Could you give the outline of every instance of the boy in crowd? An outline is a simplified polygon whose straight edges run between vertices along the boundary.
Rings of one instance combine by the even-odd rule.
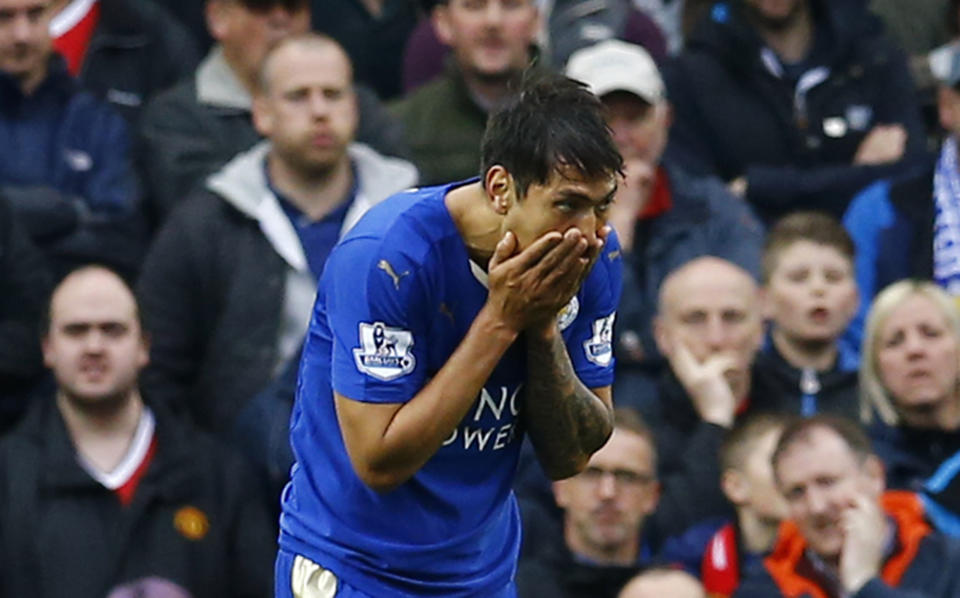
[[[786,514],[786,505],[776,486],[771,464],[771,457],[782,431],[790,419],[786,415],[760,414],[742,420],[724,439],[719,455],[722,472],[721,484],[724,494],[735,509],[736,517],[732,520],[711,519],[692,528],[677,540],[667,542],[662,555],[663,561],[681,565],[688,571],[699,576],[709,596],[731,596],[743,578],[755,570],[762,569],[762,558],[770,549],[775,541],[779,525]]]
[[[841,344],[839,340],[856,312],[858,304],[858,291],[854,273],[854,243],[840,223],[826,213],[798,212],[782,218],[770,231],[766,241],[763,260],[763,296],[764,314],[769,323],[769,341],[765,350],[757,356],[757,363],[770,379],[770,387],[780,389],[788,411],[807,416],[824,411],[856,419],[858,413],[857,390],[858,352]]]

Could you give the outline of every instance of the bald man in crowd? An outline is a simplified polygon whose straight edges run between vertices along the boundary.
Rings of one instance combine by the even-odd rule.
[[[42,341],[44,361],[56,380],[56,392],[37,401],[21,422],[0,444],[0,562],[4,563],[0,584],[0,597],[71,598],[101,598],[122,585],[160,584],[197,598],[264,598],[269,595],[274,541],[263,497],[242,459],[141,395],[137,376],[149,360],[149,343],[140,323],[140,312],[132,291],[118,275],[102,266],[85,266],[69,274],[54,291],[48,309]]]
[[[662,456],[659,469],[661,480],[675,489],[690,486],[686,508],[675,517],[678,530],[709,516],[733,516],[720,488],[720,472],[717,457],[724,436],[738,418],[751,411],[784,411],[786,406],[778,405],[765,376],[753,363],[764,339],[759,289],[753,277],[745,270],[729,261],[711,256],[705,256],[690,261],[669,274],[662,285],[654,331],[659,349],[668,358],[669,370],[661,380],[658,421],[658,453]]]

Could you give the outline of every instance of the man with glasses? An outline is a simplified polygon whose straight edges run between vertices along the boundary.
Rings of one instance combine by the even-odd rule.
[[[660,491],[656,475],[656,450],[651,432],[633,409],[619,408],[614,413],[614,430],[608,442],[592,456],[586,468],[579,475],[552,484],[556,503],[564,510],[562,526],[563,542],[553,542],[554,534],[538,534],[535,530],[549,525],[547,514],[539,512],[535,505],[524,505],[524,523],[527,534],[517,578],[519,597],[552,596],[559,597],[589,596],[597,598],[615,597],[624,584],[651,561],[652,552],[649,534],[645,534],[645,520],[657,507]]]

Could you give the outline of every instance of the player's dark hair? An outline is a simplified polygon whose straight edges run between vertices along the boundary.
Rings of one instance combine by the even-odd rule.
[[[554,173],[564,174],[564,169],[568,168],[589,181],[622,173],[623,161],[613,141],[611,132],[605,121],[603,105],[583,84],[558,74],[549,73],[532,75],[529,70],[522,79],[518,92],[512,94],[488,120],[481,147],[481,177],[494,165],[502,165],[514,179],[519,197],[523,197],[531,184],[546,184]]]

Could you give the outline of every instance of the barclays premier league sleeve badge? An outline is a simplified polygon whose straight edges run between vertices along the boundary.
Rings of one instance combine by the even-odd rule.
[[[415,359],[412,352],[413,336],[410,331],[388,326],[381,322],[369,323],[360,322],[359,327],[359,335],[360,347],[353,350],[358,370],[380,380],[389,381],[411,373],[415,365]]]
[[[606,367],[610,365],[613,355],[613,326],[616,313],[613,313],[608,316],[600,318],[594,321],[592,325],[592,335],[588,340],[583,343],[586,357],[590,362],[602,367]]]

